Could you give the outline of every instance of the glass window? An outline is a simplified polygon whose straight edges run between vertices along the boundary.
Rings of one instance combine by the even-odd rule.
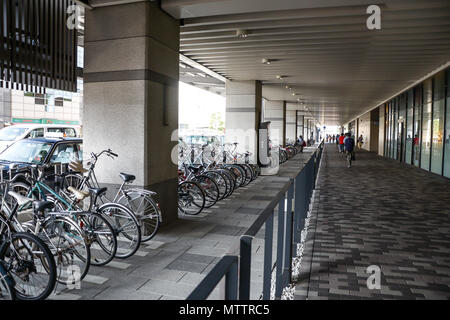
[[[413,137],[413,132],[414,102],[413,98],[414,100],[413,90],[409,90],[407,94],[407,117],[406,122],[407,120],[406,133],[406,149],[405,162],[411,165],[412,161],[412,157]]]
[[[388,102],[386,105],[385,130],[386,130],[385,153],[385,156],[389,158],[390,156],[390,105]]]
[[[22,162],[27,163],[40,164],[44,161],[48,154],[48,153],[52,146],[52,144],[34,141],[32,140],[22,140],[13,144],[0,155],[0,160],[4,161],[13,162]]]
[[[35,104],[41,105],[45,105],[45,95],[43,94],[35,94]]]
[[[432,81],[433,80],[429,79],[424,81],[424,100],[422,120],[422,133],[421,156],[421,168],[426,170],[430,169],[431,143],[432,129],[432,98]]]
[[[414,89],[414,97],[415,101],[414,112],[414,126],[413,130],[414,134],[413,143],[413,163],[416,167],[420,165],[420,150],[421,142],[422,110],[422,88],[423,87],[419,86]]]
[[[78,159],[79,154],[78,152],[78,148],[77,144],[72,144],[62,143],[57,146],[51,157],[50,162],[51,163],[68,163],[72,160],[74,159]]]
[[[447,70],[447,83],[446,112],[446,121],[445,130],[446,134],[445,141],[444,162],[444,176],[450,178],[450,70]]]
[[[398,149],[400,153],[397,158],[401,160],[401,161],[405,161],[405,154],[406,134],[405,135],[406,126],[405,128],[406,122],[406,112],[407,108],[406,103],[407,94],[405,93],[400,96],[399,103],[399,119],[398,144],[399,148]]]
[[[29,133],[28,138],[32,139],[37,138],[44,137],[44,129],[42,128],[38,128],[33,130]]]
[[[76,133],[75,129],[71,128],[47,128],[47,132],[50,133],[60,133],[64,136],[62,137],[76,137]]]
[[[388,104],[385,104],[384,107],[385,116],[384,119],[384,156],[387,157],[388,157],[388,144],[389,146],[388,137],[388,133],[389,129],[388,120],[389,113]]]
[[[0,141],[13,141],[20,137],[21,135],[25,133],[26,129],[27,131],[29,129],[27,128],[20,127],[22,128],[12,126],[11,127],[7,127],[0,130]]]
[[[445,70],[436,75],[433,80],[434,89],[433,100],[433,119],[432,123],[433,129],[432,137],[431,162],[431,171],[437,174],[441,175],[442,173],[443,147],[444,129],[445,96]]]
[[[395,98],[393,101],[394,110],[393,115],[393,119],[392,126],[393,130],[392,139],[393,143],[392,144],[392,152],[393,150],[392,157],[393,159],[397,159],[397,145],[398,127],[398,98]]]

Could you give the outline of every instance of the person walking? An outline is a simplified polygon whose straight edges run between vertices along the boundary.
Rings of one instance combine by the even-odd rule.
[[[298,140],[298,144],[300,147],[300,152],[303,152],[303,149],[306,145],[305,140],[304,142],[303,136],[299,136]]]
[[[363,136],[362,133],[358,139],[357,146],[358,144],[358,150],[361,150],[362,148],[363,142],[364,144],[363,140]]]
[[[341,134],[338,139],[339,147],[339,151],[340,153],[344,153],[344,141],[345,137],[344,133],[341,133]]]
[[[351,168],[352,161],[354,157],[354,151],[355,143],[354,139],[351,135],[350,133],[347,133],[345,138],[344,140],[344,144],[346,156],[348,164],[348,168]]]

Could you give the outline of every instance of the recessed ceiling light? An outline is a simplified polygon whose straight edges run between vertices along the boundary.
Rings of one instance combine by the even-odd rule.
[[[285,88],[291,90],[292,88],[290,86],[286,85]]]
[[[263,60],[262,58],[262,63],[268,65],[270,65],[272,61],[271,59],[265,58]]]
[[[277,75],[276,78],[279,79],[283,79],[286,77],[282,75]]]

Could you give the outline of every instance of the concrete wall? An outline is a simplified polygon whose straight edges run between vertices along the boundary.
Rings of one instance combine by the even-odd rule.
[[[177,218],[177,165],[171,161],[171,152],[176,143],[171,141],[172,132],[178,128],[179,29],[179,22],[160,10],[155,2],[139,2],[135,3],[86,10],[84,89],[85,104],[84,109],[84,150],[87,156],[91,151],[96,152],[109,148],[120,155],[115,161],[108,158],[100,159],[96,171],[101,183],[120,184],[119,171],[136,175],[135,185],[152,189],[158,193],[157,200],[160,202],[165,223]]]

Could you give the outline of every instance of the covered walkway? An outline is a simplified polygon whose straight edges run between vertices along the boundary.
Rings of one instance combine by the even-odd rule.
[[[357,153],[357,159],[352,168],[348,169],[344,156],[338,153],[335,144],[327,144],[319,173],[314,206],[309,226],[301,272],[296,288],[295,299],[450,299],[450,180],[397,162],[383,159],[372,153],[362,151]],[[371,273],[367,273],[368,266],[378,266],[381,271],[381,288],[370,290],[366,284]]]

